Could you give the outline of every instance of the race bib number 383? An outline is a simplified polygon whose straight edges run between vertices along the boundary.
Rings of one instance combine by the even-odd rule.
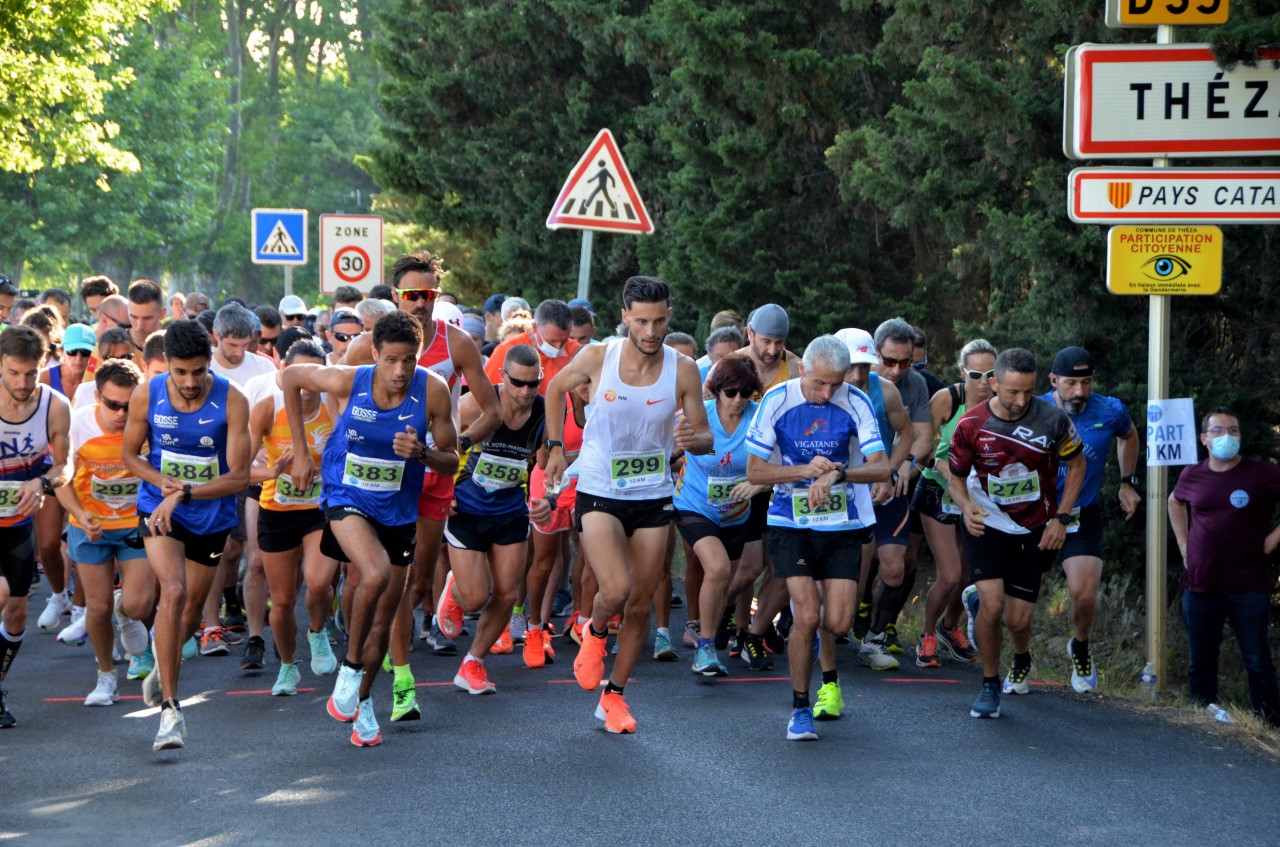
[[[349,452],[345,462],[343,479],[344,483],[366,491],[388,492],[399,491],[403,477],[405,465],[404,460],[388,460],[364,457]]]

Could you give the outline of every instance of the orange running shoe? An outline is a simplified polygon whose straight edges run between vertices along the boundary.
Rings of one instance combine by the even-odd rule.
[[[218,656],[229,655],[230,651],[223,626],[216,626],[201,634],[200,639],[200,654],[206,656]]]
[[[619,614],[611,618],[608,623],[607,630],[610,635],[616,635],[620,629],[621,621],[621,615]]]
[[[567,622],[567,634],[574,643],[581,645],[582,641],[582,628],[586,623],[577,623],[577,618],[581,615],[576,610]]]
[[[604,665],[607,652],[607,636],[597,636],[590,630],[591,620],[587,620],[581,632],[581,646],[574,663],[574,675],[581,687],[586,690],[596,690],[604,676]]]
[[[509,623],[504,629],[502,633],[490,648],[489,652],[493,654],[509,654],[513,652],[513,643]]]
[[[548,642],[548,637],[546,631],[542,629],[528,629],[526,635],[523,647],[523,659],[526,666],[530,668],[542,668],[547,660],[544,647]]]
[[[605,721],[605,728],[609,733],[624,734],[634,733],[637,725],[636,721],[632,716],[622,694],[605,691],[602,695],[595,712],[595,718]]]
[[[444,635],[451,640],[458,638],[463,628],[464,610],[453,597],[452,589],[454,582],[454,574],[451,570],[447,576],[445,585],[437,607],[437,622]]]
[[[555,652],[550,635],[548,634],[544,641],[545,664],[554,664],[555,660]]]
[[[454,678],[454,684],[460,689],[474,695],[490,694],[496,692],[496,687],[488,678],[484,665],[480,662],[464,658],[463,662]]]

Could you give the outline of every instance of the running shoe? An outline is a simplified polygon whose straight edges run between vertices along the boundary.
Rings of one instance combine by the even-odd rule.
[[[1224,708],[1215,703],[1209,703],[1204,707],[1204,711],[1220,723],[1227,724],[1234,724],[1235,722],[1230,713]]]
[[[513,637],[510,630],[509,622],[499,637],[490,648],[489,652],[493,654],[505,655],[513,652]]]
[[[454,640],[446,637],[440,628],[437,619],[433,619],[430,630],[430,634],[427,640],[428,644],[432,649],[435,655],[446,656],[456,656],[458,653],[458,649]]]
[[[546,662],[546,648],[549,643],[548,635],[544,628],[527,630],[522,650],[524,664],[530,668],[542,668]]]
[[[149,646],[141,653],[130,658],[126,678],[130,680],[143,680],[151,673],[154,667],[154,657]]]
[[[679,595],[673,592],[671,600],[671,608],[683,608],[685,605],[683,598]]]
[[[838,646],[843,646],[851,643],[850,630],[836,635],[835,640],[835,644]]]
[[[891,655],[886,648],[883,634],[868,633],[859,650],[859,658],[864,664],[873,669],[882,671],[897,670],[900,666],[898,660]]]
[[[712,678],[728,676],[728,671],[720,660],[713,644],[707,644],[697,648],[691,668],[693,673]]]
[[[554,664],[556,655],[555,650],[552,644],[552,633],[548,630],[544,642],[545,664]]]
[[[728,650],[730,658],[737,658],[741,653],[747,637],[748,637],[748,630],[740,627],[736,632],[734,637],[730,642],[728,646]]]
[[[247,624],[247,620],[244,614],[239,610],[235,610],[221,618],[221,625],[227,632],[240,633],[246,631]]]
[[[814,726],[814,716],[812,708],[808,707],[792,708],[786,734],[787,740],[800,741],[817,740],[818,736]]]
[[[1001,694],[999,682],[984,682],[980,694],[971,706],[970,713],[971,717],[982,719],[994,719],[1000,717],[1000,704]]]
[[[852,629],[854,638],[860,642],[864,640],[869,630],[871,613],[872,608],[870,603],[864,602],[859,604],[856,612]]]
[[[528,629],[528,614],[523,612],[518,614],[513,613],[507,628],[512,644],[523,644],[525,640]]]
[[[938,653],[938,637],[934,634],[922,633],[917,646],[915,662],[918,667],[927,668],[940,668],[941,664]]]
[[[453,681],[456,687],[473,695],[491,694],[496,692],[496,687],[489,679],[484,665],[480,662],[465,657]]]
[[[170,749],[180,749],[184,747],[187,735],[184,716],[179,708],[171,706],[161,710],[159,730],[153,742],[153,751],[160,751]]]
[[[794,620],[790,605],[785,605],[778,615],[775,625],[780,636],[784,639],[788,638],[794,622]]]
[[[607,636],[596,636],[590,629],[590,618],[583,626],[581,634],[581,644],[574,662],[574,676],[584,690],[595,690],[599,686],[604,674],[604,662],[607,651]]]
[[[774,626],[771,625],[766,628],[766,632],[762,636],[764,648],[770,653],[776,655],[782,655],[786,653],[786,641],[784,637]]]
[[[666,662],[678,660],[678,654],[672,646],[669,637],[660,633],[655,636],[654,660]]]
[[[264,668],[265,640],[260,636],[250,636],[247,640],[242,655],[241,670],[258,670]]]
[[[121,643],[126,653],[132,656],[136,656],[147,650],[149,646],[149,635],[144,624],[123,614],[119,609],[120,599],[123,592],[117,588],[115,592],[114,621],[119,634]]]
[[[141,691],[143,702],[150,707],[160,707],[163,701],[163,693],[161,679],[161,674],[158,664],[154,664],[151,672],[142,681]]]
[[[65,627],[60,630],[56,637],[58,642],[74,646],[83,646],[87,639],[87,624],[85,607],[73,606],[71,613],[71,622]]]
[[[970,643],[974,650],[978,651],[978,643],[976,635],[976,622],[978,617],[980,597],[976,585],[968,585],[962,593],[962,604],[965,608],[967,620],[966,625],[966,632]]]
[[[389,651],[384,656],[381,665],[382,672],[390,674],[394,672],[393,670],[392,657]]]
[[[420,624],[417,630],[417,638],[421,641],[426,641],[430,638],[431,624],[431,615],[424,615]]]
[[[117,679],[114,671],[104,672],[98,671],[96,688],[88,695],[85,701],[85,706],[110,706],[118,700]]]
[[[183,645],[182,650],[182,661],[190,661],[200,654],[200,641],[197,636],[192,635]]]
[[[199,651],[202,656],[220,656],[229,655],[230,650],[225,637],[225,632],[221,626],[210,628],[201,635]]]
[[[896,626],[896,622],[890,622],[886,624],[884,634],[884,644],[887,651],[892,654],[902,654],[904,651],[898,639]]]
[[[1020,668],[1015,666],[1010,669],[1003,683],[1002,694],[1026,695],[1030,693],[1029,680],[1032,670],[1032,665]]]
[[[692,648],[696,648],[700,636],[700,621],[696,620],[690,620],[686,622],[682,635],[682,641],[685,646]]]
[[[607,625],[607,631],[609,635],[615,635],[619,632],[621,624],[621,614],[617,614],[610,618]]]
[[[973,662],[977,657],[977,653],[969,639],[964,627],[958,624],[949,631],[940,619],[935,628],[939,646],[945,649],[953,659],[963,662]]]
[[[326,705],[327,710],[331,717],[341,722],[351,722],[355,720],[359,707],[359,690],[364,673],[363,669],[358,671],[344,664],[339,667],[338,673],[333,692]]]
[[[773,662],[765,648],[764,639],[749,634],[745,639],[741,656],[744,662],[752,671],[761,672],[771,670],[773,666]]]
[[[634,733],[637,725],[622,694],[615,692],[605,691],[602,695],[595,712],[595,717],[605,722],[606,731],[616,734],[627,734]]]
[[[715,634],[715,645],[717,650],[723,650],[727,649],[729,643],[737,627],[733,610],[727,607],[723,614]]]
[[[392,722],[413,721],[420,720],[421,715],[416,698],[416,687],[411,677],[402,682],[398,681],[393,685],[393,707],[390,718]]]
[[[446,579],[445,585],[437,606],[437,621],[442,632],[450,639],[456,639],[461,634],[463,629],[464,611],[454,598],[452,590],[455,581],[454,574],[451,570]]]
[[[272,696],[293,696],[297,694],[297,686],[300,679],[297,661],[289,663],[281,663],[277,678],[271,690]]]
[[[356,716],[352,726],[351,743],[358,747],[372,747],[380,745],[382,740],[380,729],[375,716],[371,697],[358,703]]]
[[[16,717],[8,710],[7,703],[7,691],[0,687],[0,729],[14,727],[17,723]]]
[[[49,596],[44,609],[38,619],[38,625],[40,629],[50,632],[60,628],[60,620],[62,615],[70,612],[71,606],[71,600],[66,591]]]
[[[330,616],[326,622],[325,627],[325,633],[331,647],[338,647],[343,641],[343,633],[337,616]]]
[[[569,586],[563,585],[556,590],[553,600],[552,611],[551,613],[553,617],[564,617],[572,612],[576,614],[573,604],[572,592]]]
[[[568,637],[576,644],[581,645],[582,641],[582,629],[586,625],[586,621],[578,622],[577,618],[580,615],[576,612],[568,619],[565,634]]]
[[[1075,691],[1082,694],[1094,691],[1097,687],[1098,681],[1096,669],[1087,645],[1082,646],[1073,636],[1067,643],[1066,650],[1072,666],[1070,682]]]
[[[822,721],[839,719],[844,705],[841,690],[838,682],[829,682],[822,685],[818,692],[817,700],[812,709],[813,719]]]
[[[327,633],[323,631],[316,633],[308,632],[308,638],[311,654],[311,669],[313,674],[320,676],[331,674],[337,669],[337,659],[328,640]]]

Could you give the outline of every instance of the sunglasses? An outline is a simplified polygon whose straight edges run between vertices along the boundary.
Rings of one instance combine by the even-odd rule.
[[[101,397],[101,404],[110,411],[115,412],[124,412],[128,410],[129,406],[129,402],[121,403],[111,400],[105,397]]]
[[[524,380],[515,378],[508,372],[504,370],[504,374],[514,387],[523,388],[536,388],[540,385],[542,378],[531,380]]]
[[[297,314],[293,315],[287,315],[283,316],[283,320],[294,321],[306,321],[307,315],[305,314]]]
[[[63,351],[66,356],[90,358],[93,354],[91,350],[65,350]]]
[[[351,334],[334,331],[331,333],[336,340],[343,343],[349,342],[363,334],[363,331]]]
[[[749,397],[750,393],[746,389],[732,388],[724,388],[719,392],[729,399],[735,399],[740,396]]]
[[[132,329],[133,325],[132,323],[124,321],[119,321],[107,315],[102,315],[101,319],[109,320],[116,324],[117,327],[128,330]]]
[[[883,367],[890,368],[898,367],[903,368],[913,365],[913,358],[910,357],[898,359],[886,357],[882,355],[880,357]]]
[[[967,370],[965,372],[966,377],[970,380],[977,381],[994,376],[994,369],[985,371]]]
[[[420,300],[432,301],[439,297],[442,291],[438,288],[431,288],[429,289],[421,288],[419,289],[402,289],[398,291],[402,298],[410,302],[416,302]]]
[[[260,342],[266,344],[275,344],[279,337],[279,333],[277,335],[268,337],[264,335],[260,336]]]

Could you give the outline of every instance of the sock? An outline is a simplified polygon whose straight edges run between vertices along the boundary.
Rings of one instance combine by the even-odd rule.
[[[539,631],[543,630],[544,626],[543,624],[528,624],[528,631]]]
[[[983,676],[983,684],[986,685],[993,684],[997,685],[1001,682],[998,676]]]
[[[802,708],[807,708],[810,706],[810,702],[808,692],[793,691],[793,709]]]
[[[512,614],[517,615],[523,614],[525,609],[523,604],[513,606]]]
[[[469,651],[464,658],[464,664],[469,661],[477,663],[483,666],[483,659],[475,657]]]
[[[204,635],[219,628],[218,626],[209,626],[202,629],[202,635]]]
[[[838,671],[834,669],[829,671],[822,671],[822,684],[837,683],[838,681]]]
[[[181,710],[180,703],[175,699],[163,701],[160,709],[173,709],[180,712]]]
[[[607,627],[603,630],[597,630],[594,622],[592,619],[589,623],[588,627],[592,635],[597,638],[602,639],[606,638],[608,633]]]
[[[657,634],[667,638],[671,637],[670,636],[669,627],[657,627]]]
[[[703,638],[699,637],[697,641],[697,649],[700,650],[705,647],[709,647],[713,645],[715,639],[707,638]]]
[[[25,636],[25,630],[15,635],[8,633],[2,622],[0,624],[0,681],[5,678]]]
[[[588,618],[580,613],[576,613],[576,624],[580,627],[587,622]]]
[[[78,606],[73,604],[72,609],[73,617],[76,611],[80,612],[83,616],[86,610],[86,606]]]
[[[223,590],[223,598],[227,617],[240,612],[240,606],[238,600],[238,595],[236,587],[232,586]]]
[[[341,665],[357,672],[363,672],[363,663],[352,663],[344,658]]]
[[[624,687],[617,685],[610,678],[606,685],[605,693],[623,694]]]
[[[410,667],[407,663],[406,665],[393,665],[393,671],[394,685],[398,686],[403,685],[413,686],[414,678]]]
[[[1031,654],[1030,651],[1024,653],[1014,653],[1013,666],[1015,669],[1022,670],[1029,668],[1031,665]]]

